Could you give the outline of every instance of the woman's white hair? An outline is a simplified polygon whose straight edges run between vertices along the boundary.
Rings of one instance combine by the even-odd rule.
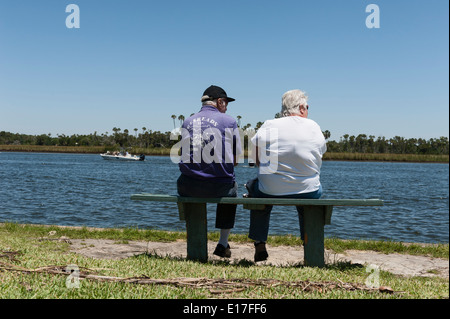
[[[290,90],[283,94],[282,99],[282,103],[281,116],[284,117],[292,115],[300,115],[300,106],[306,107],[307,103],[308,97],[305,92],[297,89],[295,90]]]

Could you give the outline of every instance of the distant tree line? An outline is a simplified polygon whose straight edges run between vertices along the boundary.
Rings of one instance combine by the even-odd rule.
[[[50,134],[32,135],[20,134],[16,134],[3,131],[0,132],[0,145],[35,145],[58,146],[99,146],[120,147],[161,148],[171,147],[176,141],[170,141],[170,132],[164,132],[148,130],[143,126],[141,133],[136,127],[131,133],[128,129],[121,130],[120,128],[114,127],[112,133],[106,132],[101,134],[95,133],[87,135],[80,135],[76,134],[70,135],[58,134],[55,138]]]
[[[416,154],[439,155],[449,155],[449,140],[447,137],[433,138],[427,140],[420,138],[411,138],[407,139],[397,136],[387,139],[384,137],[379,137],[375,139],[375,136],[371,135],[360,134],[357,136],[345,134],[340,139],[340,141],[327,141],[327,151],[339,153],[343,152],[352,153],[379,153],[402,154]],[[326,132],[323,133],[327,138]]]
[[[102,146],[114,148],[124,147],[157,148],[171,148],[178,140],[170,140],[170,132],[152,131],[143,126],[141,130],[135,128],[131,131],[124,129],[113,127],[111,133],[107,132],[99,134],[97,132],[87,135],[81,135],[75,134],[71,135],[57,134],[56,138],[50,134],[30,135],[0,131],[0,145],[31,145],[64,146]],[[420,138],[412,138],[406,139],[400,136],[396,136],[392,138],[376,137],[372,135],[360,134],[357,136],[345,134],[341,137],[339,141],[329,140],[331,133],[327,130],[323,132],[325,139],[327,139],[327,148],[329,152],[342,153],[375,153],[408,154],[449,155],[449,141],[448,137],[433,138],[427,140]],[[255,129],[249,124],[241,125],[242,116],[237,116],[237,124],[243,130],[249,132],[251,131],[256,132],[264,122],[257,122]],[[182,116],[170,115],[173,121],[174,129],[177,128],[176,121],[178,119],[180,127],[186,117]],[[280,117],[278,113],[274,117]],[[247,145],[247,137],[244,144]]]

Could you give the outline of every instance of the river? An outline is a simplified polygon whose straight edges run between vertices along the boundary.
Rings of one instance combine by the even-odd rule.
[[[147,156],[145,162],[123,162],[103,160],[99,155],[83,154],[17,153],[0,153],[0,222],[8,222],[97,227],[132,227],[168,230],[185,230],[185,222],[179,221],[176,204],[135,201],[130,200],[130,194],[145,192],[167,194],[176,194],[176,180],[179,175],[178,167],[167,156]],[[321,177],[324,194],[322,198],[378,198],[384,200],[385,205],[381,207],[334,207],[331,224],[325,227],[325,236],[346,239],[368,239],[431,243],[449,243],[449,165],[432,163],[406,163],[323,161]],[[299,235],[298,217],[294,208],[275,206],[272,213],[269,235],[289,234]],[[249,179],[256,176],[257,169],[241,163],[236,169],[236,173],[240,196],[245,192],[243,184]],[[249,212],[239,205],[234,233],[248,233]],[[208,231],[214,231],[215,206],[211,204],[208,208]]]

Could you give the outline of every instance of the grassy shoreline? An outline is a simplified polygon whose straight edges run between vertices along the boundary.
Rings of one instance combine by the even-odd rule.
[[[380,285],[390,287],[391,292],[387,293],[377,289],[367,289],[366,281],[369,276],[364,265],[336,262],[323,268],[307,267],[300,265],[281,267],[266,265],[257,265],[245,260],[232,264],[222,261],[200,263],[172,257],[144,254],[119,260],[95,259],[71,252],[69,243],[62,238],[101,238],[114,239],[117,243],[126,244],[128,240],[144,240],[171,241],[185,238],[185,233],[130,229],[106,229],[41,225],[24,225],[13,223],[2,223],[0,229],[0,298],[8,299],[190,299],[228,298],[235,299],[433,299],[449,298],[449,279],[434,277],[402,277],[381,270],[379,276]],[[346,241],[335,239],[324,242],[328,249],[364,249],[431,256],[439,256],[448,259],[449,245],[430,245],[359,241]],[[79,287],[75,288],[67,286],[69,266],[75,265],[80,271]],[[298,238],[291,236],[273,236],[268,241],[275,243],[297,245]],[[243,241],[248,240],[242,235],[233,235],[230,241]],[[210,233],[210,240],[216,240],[217,234]],[[226,286],[219,286],[225,280]],[[213,284],[204,285],[205,281]]]
[[[118,241],[140,241],[173,242],[187,239],[185,231],[170,231],[150,229],[129,228],[101,228],[81,226],[44,225],[40,224],[22,224],[7,222],[5,223],[0,223],[0,228],[8,229],[14,231],[18,231],[38,237],[44,236],[52,231],[58,232],[59,236],[63,236],[75,239],[110,239]],[[433,244],[429,243],[409,243],[381,240],[367,240],[363,239],[357,240],[353,240],[334,238],[325,238],[325,248],[341,253],[347,250],[359,250],[374,251],[387,254],[394,253],[449,259],[449,244],[437,243]],[[289,234],[287,235],[270,235],[267,242],[272,246],[299,246],[303,243],[298,236]],[[232,234],[230,236],[230,241],[238,243],[253,243],[246,234]],[[215,241],[219,239],[219,232],[208,232],[208,240]]]
[[[389,154],[367,153],[333,153],[327,152],[324,156],[323,160],[344,161],[366,161],[389,162],[408,162],[431,163],[449,163],[449,155],[430,155],[408,154]],[[91,154],[99,154],[111,149],[110,147],[96,146],[55,146],[33,145],[0,145],[0,152],[28,152],[51,153],[68,153]],[[141,154],[157,156],[170,156],[170,148],[133,148],[129,151],[134,154]]]

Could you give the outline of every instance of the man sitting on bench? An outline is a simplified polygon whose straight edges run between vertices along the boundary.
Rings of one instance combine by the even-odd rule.
[[[266,121],[251,140],[254,148],[252,153],[256,155],[255,161],[258,168],[258,177],[246,184],[250,197],[274,197],[319,199],[322,194],[322,187],[320,181],[320,172],[323,155],[326,151],[326,141],[318,124],[311,119],[307,119],[309,107],[305,93],[299,90],[292,90],[285,93],[282,98],[281,118]],[[255,241],[255,253],[254,258],[255,262],[266,260],[268,255],[265,245],[268,235],[270,215],[273,206],[267,205],[264,210],[251,210],[249,237]],[[303,225],[303,210],[302,206],[297,206],[300,228],[301,239],[304,240]]]
[[[240,137],[237,133],[237,124],[235,119],[225,114],[229,102],[236,101],[228,96],[222,88],[215,86],[211,86],[205,90],[201,99],[202,107],[200,111],[184,121],[181,131],[181,159],[179,163],[181,174],[177,181],[177,188],[180,196],[195,197],[237,197],[237,184],[235,180],[234,166],[237,165],[236,158],[240,155],[241,149]],[[228,238],[232,228],[234,227],[237,205],[229,204],[218,204],[216,212],[216,228],[221,229],[219,241],[214,252],[217,256],[229,258],[231,254]]]

